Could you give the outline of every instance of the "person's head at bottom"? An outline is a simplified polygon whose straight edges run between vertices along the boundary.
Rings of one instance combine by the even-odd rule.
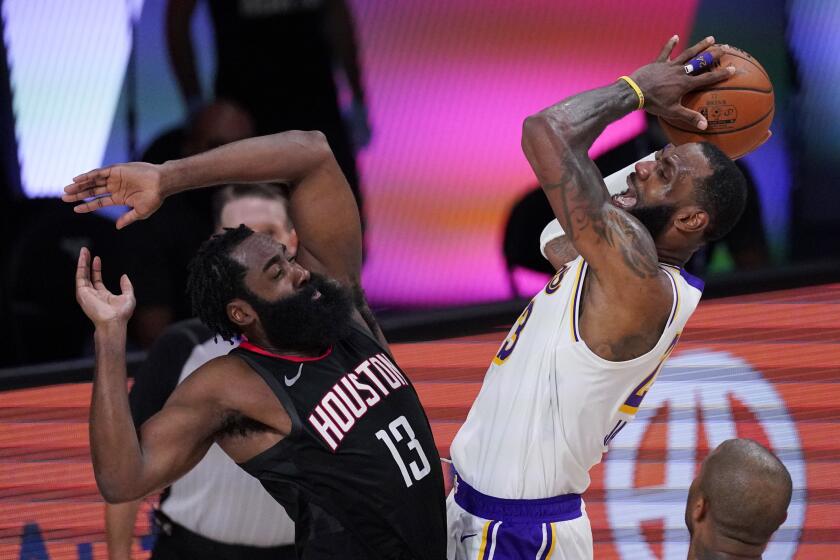
[[[727,560],[760,558],[773,534],[785,520],[792,493],[791,477],[782,462],[763,446],[750,439],[731,439],[720,444],[703,462],[700,472],[691,485],[686,506],[685,519],[691,538],[688,560]]]
[[[352,310],[352,298],[349,290],[334,280],[306,269],[296,262],[297,238],[289,223],[284,204],[273,207],[273,202],[263,196],[231,197],[224,190],[219,193],[222,202],[217,205],[217,225],[222,230],[204,243],[190,265],[188,287],[194,314],[212,330],[227,341],[244,334],[251,342],[277,353],[310,356],[320,355],[349,332]],[[235,186],[240,195],[245,186]]]

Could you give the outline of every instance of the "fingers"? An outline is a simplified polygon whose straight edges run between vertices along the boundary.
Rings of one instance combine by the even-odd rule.
[[[116,226],[118,230],[123,228],[140,219],[141,219],[137,213],[135,209],[131,209],[131,210],[119,217],[116,223]]]
[[[65,193],[61,196],[63,202],[73,202],[89,198],[106,194],[110,194],[108,186],[92,186],[72,194],[66,191],[75,185],[71,185],[65,188]]]
[[[704,50],[705,50],[714,44],[714,36],[709,36],[692,46],[683,51],[675,60],[675,62],[681,65],[685,64],[689,60]]]
[[[73,183],[64,187],[64,193],[61,199],[66,202],[73,202],[89,198],[109,192],[108,181],[111,174],[111,168],[106,168],[102,169],[97,169],[78,176],[74,178]]]
[[[88,213],[101,208],[114,205],[115,203],[111,197],[107,195],[104,195],[87,202],[78,205],[73,208],[74,212],[79,213]]]
[[[690,128],[696,128],[700,130],[706,130],[708,124],[706,118],[698,112],[690,110],[680,105],[673,112],[667,116],[667,120],[675,123],[676,124],[681,124]]]
[[[673,35],[666,43],[663,48],[656,60],[658,62],[665,62],[669,59],[670,55],[677,44],[679,40],[679,35]]]
[[[102,279],[102,268],[101,257],[95,256],[92,263],[92,279],[93,287],[98,290],[105,289],[105,286]]]
[[[133,286],[129,278],[126,274],[123,274],[120,279],[120,286],[122,295],[128,295],[133,297],[134,292],[133,291]]]
[[[91,287],[89,268],[89,250],[84,246],[80,251],[75,278],[76,278],[76,290],[87,287]]]
[[[107,180],[111,172],[111,167],[99,168],[77,176],[73,178],[74,184],[82,184],[96,180]]]
[[[692,84],[696,87],[704,87],[726,80],[735,73],[736,69],[732,65],[725,68],[721,68],[692,77]]]

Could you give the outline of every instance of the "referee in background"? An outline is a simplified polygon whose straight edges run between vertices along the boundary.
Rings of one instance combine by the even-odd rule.
[[[163,492],[159,508],[154,512],[157,537],[151,556],[152,560],[274,560],[295,559],[294,524],[280,505],[267,493],[259,482],[236,465],[217,445],[213,444],[204,458],[188,473]],[[145,362],[136,376],[129,396],[133,419],[138,432],[141,425],[160,410],[177,385],[207,361],[229,352],[233,347],[222,339],[215,340],[210,330],[197,319],[190,319],[170,326],[153,345]],[[266,233],[285,245],[290,256],[297,253],[297,237],[287,212],[288,197],[282,185],[244,184],[224,186],[214,196],[213,209],[216,231],[245,224],[256,232]],[[109,560],[130,560],[135,522],[142,500],[114,505],[106,504],[106,534]]]

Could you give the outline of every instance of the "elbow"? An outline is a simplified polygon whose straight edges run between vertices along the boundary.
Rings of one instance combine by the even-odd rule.
[[[572,133],[574,128],[572,116],[564,105],[549,108],[529,116],[525,120],[523,124],[523,134],[550,134],[564,136]]]
[[[296,141],[306,146],[312,150],[327,153],[331,152],[327,138],[325,134],[318,130],[312,130],[308,131],[291,131],[290,134],[294,135]]]
[[[524,120],[522,130],[522,137],[523,147],[527,143],[548,139],[566,138],[573,135],[573,128],[564,110],[559,112],[556,108],[549,114],[547,110],[529,116]]]
[[[534,146],[537,139],[544,135],[546,128],[545,116],[540,113],[528,116],[524,121],[522,127],[521,146],[523,151],[530,161],[534,150]]]
[[[524,142],[544,133],[548,127],[548,121],[546,117],[543,113],[537,113],[527,117],[523,122],[522,131],[522,138]]]
[[[139,498],[139,497],[120,489],[113,488],[102,484],[98,484],[99,491],[106,503],[111,504],[117,504],[134,501]]]
[[[571,127],[565,116],[554,111],[550,114],[546,111],[542,111],[526,118],[523,123],[521,143],[522,149],[527,158],[532,165],[538,162],[549,152],[553,157],[570,148],[572,132]]]
[[[118,504],[133,501],[142,498],[145,494],[138,491],[138,489],[126,484],[122,484],[112,480],[108,480],[94,471],[97,487],[104,500],[109,504]]]
[[[326,136],[323,132],[316,130],[305,131],[293,130],[275,135],[279,145],[283,145],[290,140],[303,148],[310,155],[316,160],[320,162],[333,158],[333,154]]]

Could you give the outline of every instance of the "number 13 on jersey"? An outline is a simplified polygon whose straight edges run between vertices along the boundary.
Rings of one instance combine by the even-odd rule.
[[[389,430],[380,430],[374,435],[387,446],[400,470],[407,487],[411,487],[415,481],[419,481],[431,472],[430,464],[422,448],[405,416],[400,416],[389,424]],[[417,460],[411,460],[407,466],[395,444],[402,441],[407,439],[406,444],[408,449],[415,452]]]
[[[514,331],[503,343],[497,354],[493,359],[493,363],[497,365],[502,365],[507,358],[511,355],[528,320],[531,315],[534,305],[533,299],[518,318],[514,326]]]

